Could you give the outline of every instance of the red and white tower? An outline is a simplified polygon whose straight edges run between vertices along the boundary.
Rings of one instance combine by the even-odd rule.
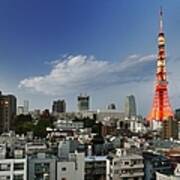
[[[169,119],[169,117],[173,117],[174,114],[169,101],[168,90],[167,72],[166,69],[166,62],[165,43],[165,36],[163,30],[163,13],[161,8],[160,13],[160,30],[158,36],[158,48],[156,76],[155,95],[154,94],[153,104],[152,108],[147,118],[148,121],[153,122],[151,121],[161,122],[165,120]]]

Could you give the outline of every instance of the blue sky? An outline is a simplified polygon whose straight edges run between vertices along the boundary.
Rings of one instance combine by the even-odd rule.
[[[180,92],[178,63],[180,66],[180,43],[179,39],[180,35],[180,4],[179,0],[158,0],[154,1],[144,0],[110,0],[55,0],[51,1],[47,0],[16,0],[1,0],[0,5],[0,87],[4,93],[11,93],[15,94],[20,102],[24,99],[29,99],[31,104],[31,108],[50,108],[52,100],[59,98],[66,98],[69,110],[76,110],[76,96],[81,93],[87,93],[92,97],[91,100],[92,109],[99,108],[103,109],[109,103],[114,102],[122,111],[125,96],[131,94],[135,94],[138,104],[138,109],[140,113],[146,114],[151,107],[153,91],[153,86],[155,67],[155,57],[157,50],[156,39],[158,31],[158,18],[159,7],[163,5],[164,13],[164,27],[167,39],[168,65],[170,88],[170,94],[172,106],[176,108],[180,106]]]

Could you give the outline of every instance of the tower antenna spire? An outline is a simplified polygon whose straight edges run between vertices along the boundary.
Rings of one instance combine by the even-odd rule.
[[[160,10],[160,33],[164,32],[163,31],[163,10],[161,5]]]

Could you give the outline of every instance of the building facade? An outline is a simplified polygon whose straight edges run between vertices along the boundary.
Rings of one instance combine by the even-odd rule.
[[[8,132],[8,131],[13,129],[14,127],[14,120],[16,113],[16,97],[12,95],[3,95],[0,91],[0,133],[4,132]]]
[[[67,159],[65,159],[57,161],[57,180],[84,180],[84,164],[85,166],[84,159],[84,153],[71,153]]]
[[[6,144],[1,144],[0,147],[0,180],[27,180],[27,159],[22,150],[17,150],[19,149],[14,150],[13,154],[11,156],[7,155],[9,154],[9,151],[7,151],[7,147]]]
[[[34,154],[28,157],[28,180],[56,180],[56,157],[50,154],[42,153],[36,153],[38,154]]]
[[[62,113],[66,112],[66,104],[65,100],[56,100],[58,101],[54,101],[52,107],[52,112],[55,113]]]
[[[125,116],[129,117],[134,116],[136,116],[136,104],[134,95],[129,95],[131,96],[126,96],[124,109],[125,115]]]
[[[144,176],[144,169],[143,158],[141,155],[131,154],[126,154],[128,153],[124,150],[122,149],[117,149],[117,150],[116,154],[110,157],[110,180],[122,180],[126,179],[131,180],[143,180]]]
[[[89,109],[89,103],[90,97],[85,95],[80,95],[80,97],[79,95],[77,99],[78,101],[78,111],[88,111]]]

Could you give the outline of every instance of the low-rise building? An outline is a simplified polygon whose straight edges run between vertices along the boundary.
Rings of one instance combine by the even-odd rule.
[[[84,127],[84,123],[81,121],[66,120],[59,120],[55,122],[54,125],[56,129],[67,130],[76,130],[83,129]]]
[[[143,154],[144,160],[144,164],[145,166],[144,171],[145,175],[144,180],[152,180],[156,179],[156,173],[158,172],[164,174],[171,174],[173,171],[172,166],[170,160],[163,156],[155,153],[153,152],[144,152]]]
[[[68,158],[66,159],[62,159],[60,158],[57,162],[57,179],[60,180],[84,180],[84,163],[85,165],[84,157],[84,153],[79,153],[75,152],[77,153],[70,153]]]
[[[133,154],[128,154],[125,149],[117,149],[116,154],[111,154],[109,158],[110,160],[110,180],[125,180],[123,179],[133,180],[137,179],[138,180],[143,180],[144,174],[143,168],[144,170],[143,158],[141,155]]]
[[[13,156],[10,157],[8,154],[5,143],[4,145],[0,145],[0,180],[27,180],[27,159],[24,155],[23,151],[21,150],[14,150]]]
[[[28,180],[56,180],[56,162],[57,158],[54,155],[45,153],[38,153],[36,154],[30,155],[28,158]]]
[[[109,159],[108,161],[107,156],[87,156],[85,159],[85,180],[107,180],[109,173]]]
[[[178,164],[173,174],[169,174],[169,175],[157,172],[156,173],[156,180],[179,180],[180,178],[180,164]]]

